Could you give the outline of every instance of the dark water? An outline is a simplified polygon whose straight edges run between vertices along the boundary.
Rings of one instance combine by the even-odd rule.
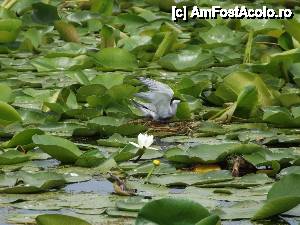
[[[64,189],[66,192],[73,193],[85,192],[88,193],[97,193],[103,195],[108,195],[114,191],[112,183],[106,180],[89,180],[89,181],[71,184],[66,186]]]

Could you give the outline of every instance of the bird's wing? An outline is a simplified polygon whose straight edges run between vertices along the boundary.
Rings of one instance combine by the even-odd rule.
[[[171,97],[164,92],[154,92],[148,91],[150,92],[146,92],[136,93],[135,96],[143,99],[149,102],[153,105],[155,106],[155,111],[159,108],[163,106],[164,107],[165,107],[169,106],[171,101]]]
[[[133,103],[135,107],[142,111],[145,117],[146,116],[151,116],[153,118],[157,117],[156,116],[156,110],[155,106],[149,103],[141,103],[134,100],[132,100]]]
[[[147,78],[142,77],[138,79],[149,88],[149,90],[153,92],[157,92],[164,93],[170,97],[171,100],[174,94],[173,90],[167,85],[157,81]]]

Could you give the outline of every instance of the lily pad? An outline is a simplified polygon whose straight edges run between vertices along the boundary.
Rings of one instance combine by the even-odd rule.
[[[168,149],[164,156],[169,160],[173,162],[189,164],[194,163],[214,163],[223,161],[227,156],[235,154],[250,154],[264,149],[261,146],[253,144],[241,144],[227,143],[225,144],[215,144],[217,145],[209,144],[202,144],[191,147],[187,149],[174,148]]]
[[[184,172],[166,175],[156,176],[152,176],[149,181],[151,183],[169,186],[181,186],[194,185],[209,184],[233,180],[233,176],[232,178],[230,171],[220,170],[222,171],[216,171],[208,172],[203,174],[199,174],[190,172]]]
[[[288,211],[293,208],[300,204],[300,192],[299,188],[300,182],[300,174],[291,174],[285,176],[279,181],[274,184],[268,193],[267,200],[264,205],[260,208],[252,218],[254,220],[262,219],[270,217]]]
[[[91,225],[91,224],[82,219],[71,216],[56,214],[44,214],[36,217],[36,219],[37,225],[65,225],[69,224],[78,225]]]
[[[42,150],[56,159],[64,163],[75,163],[79,158],[82,153],[76,145],[72,142],[66,139],[65,139],[58,137],[47,135],[34,135],[32,138],[33,142],[42,149]]]
[[[120,119],[112,117],[107,116],[103,116],[101,117],[97,117],[87,122],[89,127],[97,129],[100,134],[105,136],[109,136],[115,133],[118,133],[125,136],[131,136],[140,133],[144,132],[146,129],[146,127],[142,125],[137,124],[137,125],[129,123],[126,119]]]
[[[32,147],[27,145],[31,145],[33,143],[32,138],[32,136],[37,135],[41,135],[45,133],[41,130],[39,129],[24,129],[26,130],[22,131],[21,132],[14,135],[11,140],[6,143],[2,144],[2,146],[9,148],[11,148],[19,146],[19,145],[23,147],[24,148]]]
[[[0,19],[0,43],[4,43],[11,42],[15,41],[20,31],[22,25],[22,21],[18,19]]]
[[[0,193],[8,193],[12,194],[27,193],[37,193],[64,186],[66,182],[62,175],[52,172],[41,172],[35,173],[21,172],[17,172],[13,174],[4,174],[0,175]]]
[[[123,70],[124,71],[131,71],[137,68],[138,67],[137,62],[135,56],[126,50],[125,49],[115,48],[106,48],[95,54],[94,57],[96,61],[96,63],[100,66],[102,70],[107,71]]]
[[[12,123],[17,122],[23,121],[22,120],[18,112],[11,106],[4,102],[1,102],[0,100],[0,126],[5,126]]]
[[[173,71],[193,71],[203,69],[208,67],[214,63],[214,61],[213,56],[209,53],[202,52],[198,50],[186,50],[179,53],[180,54],[170,53],[163,57],[159,60],[159,64],[165,69],[167,69]]]
[[[16,150],[9,150],[1,154],[0,155],[0,165],[9,165],[16,164],[24,162],[29,161],[30,157],[28,154],[22,153]]]
[[[207,220],[210,214],[206,208],[199,204],[188,200],[180,199],[170,199],[166,198],[164,199],[156,200],[146,204],[140,211],[136,220],[136,225],[147,224],[163,225],[167,224],[172,225],[180,224],[185,225],[194,225],[198,224],[215,225],[218,223],[219,219],[217,216],[214,220],[208,222]]]

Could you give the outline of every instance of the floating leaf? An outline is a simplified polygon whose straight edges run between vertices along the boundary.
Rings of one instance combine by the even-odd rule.
[[[281,180],[274,184],[268,193],[266,202],[256,213],[252,218],[253,220],[264,219],[287,211],[297,206],[300,202],[300,191],[299,187],[300,183],[300,174],[291,174],[283,177]]]
[[[194,71],[206,68],[213,64],[214,60],[211,54],[209,53],[202,52],[199,50],[185,50],[177,54],[173,53],[171,53],[166,55],[159,60],[159,64],[165,69],[167,69],[173,71]]]
[[[106,158],[97,150],[92,150],[82,153],[75,163],[75,165],[85,167],[94,167],[98,166],[103,162],[104,162]]]
[[[203,144],[197,145],[186,150],[181,149],[177,147],[178,148],[171,148],[165,153],[165,157],[172,162],[185,163],[189,164],[194,163],[213,163],[220,162],[228,156],[232,154],[250,154],[264,149],[258,145],[252,144],[242,144],[226,143],[224,144]]]
[[[58,137],[47,135],[34,135],[32,138],[33,142],[38,146],[45,152],[63,163],[75,163],[79,158],[82,153],[76,145],[72,142],[66,139]]]
[[[11,42],[15,41],[20,31],[21,25],[22,27],[22,21],[17,19],[0,19],[0,43],[4,43]]]
[[[16,110],[11,106],[4,102],[1,102],[0,100],[0,126],[5,126],[12,123],[22,121],[21,117],[20,116]]]
[[[127,51],[128,50],[117,48],[107,48],[103,49],[94,55],[96,62],[101,68],[102,70],[107,71],[117,71],[115,70],[131,71],[137,68],[138,67],[137,62],[137,61],[134,55]]]
[[[21,132],[14,135],[11,140],[4,144],[5,147],[10,148],[16,147],[19,146],[19,145],[24,147],[25,149],[27,144],[28,145],[29,145],[33,143],[32,140],[32,136],[36,135],[34,134],[40,135],[44,133],[42,130],[38,129],[24,129],[26,130],[22,131]]]
[[[92,62],[91,62],[89,57],[84,55],[83,55],[78,56],[73,58],[65,57],[48,58],[44,57],[38,57],[31,61],[31,64],[40,72],[50,71],[63,70],[61,71],[70,70],[74,70],[88,68],[92,66]]]
[[[64,186],[66,182],[62,175],[52,172],[41,172],[35,173],[21,172],[17,172],[14,174],[0,174],[0,193],[20,194],[21,193],[37,193]]]
[[[36,219],[37,225],[66,225],[70,224],[75,225],[91,225],[91,224],[81,219],[74,217],[65,215],[55,214],[44,214],[36,217]]]
[[[300,32],[298,28],[300,25],[300,23],[296,20],[286,20],[285,23],[285,28],[290,34],[291,35],[299,42],[300,42]]]
[[[11,102],[12,98],[12,91],[10,87],[4,84],[0,84],[0,91],[1,95],[0,97],[0,101],[5,102]]]
[[[274,98],[271,92],[266,85],[262,79],[256,74],[245,72],[235,72],[225,77],[224,81],[220,85],[217,89],[215,93],[215,95],[222,99],[223,99],[224,102],[234,102],[237,98],[239,94],[243,91],[246,86],[255,86],[257,90],[258,94],[258,101],[259,105],[265,106],[269,106],[273,104],[273,98]]]
[[[229,181],[233,179],[230,172],[225,170],[221,170],[219,171],[213,171],[202,174],[195,173],[191,172],[184,172],[172,174],[164,175],[158,177],[152,176],[150,180],[148,181],[151,183],[168,186],[180,186],[195,185],[210,184],[217,183],[225,181]]]
[[[106,16],[110,16],[112,14],[114,5],[114,2],[109,0],[101,0],[103,1],[92,0],[91,3],[91,10],[92,12],[96,12],[100,13],[100,15]]]
[[[126,75],[120,74],[100,74],[102,75],[98,75],[92,80],[91,81],[92,84],[97,84],[102,85],[106,88],[109,89],[115,86],[123,84],[123,83],[125,76]]]
[[[146,204],[140,211],[136,220],[136,225],[148,224],[163,225],[167,224],[172,225],[178,224],[185,225],[197,225],[195,224],[216,225],[220,219],[214,220],[205,220],[208,221],[204,223],[203,220],[210,216],[208,210],[201,205],[197,203],[188,200],[182,199],[170,199],[166,198],[164,199],[155,200]]]
[[[88,126],[92,128],[96,128],[101,135],[109,136],[115,133],[118,133],[122,135],[128,136],[135,135],[142,132],[146,130],[146,127],[142,125],[131,124],[126,121],[126,120],[122,119],[118,119],[113,117],[104,116],[102,117],[97,117],[89,121],[88,122]]]
[[[33,20],[39,23],[46,24],[53,24],[55,20],[58,20],[59,18],[57,10],[58,9],[54,6],[40,2],[38,3],[32,4],[33,12],[32,16]]]
[[[0,155],[0,165],[9,165],[16,164],[24,162],[29,161],[30,157],[28,154],[22,153],[16,150],[9,150],[1,154]]]

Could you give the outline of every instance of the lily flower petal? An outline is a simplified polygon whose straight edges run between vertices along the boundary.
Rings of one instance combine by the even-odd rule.
[[[130,144],[138,148],[140,148],[140,145],[136,143],[132,142],[129,142]]]
[[[151,135],[147,136],[147,139],[146,139],[144,144],[146,148],[148,148],[152,145],[153,141],[153,135]]]
[[[138,135],[138,143],[141,148],[145,147],[143,146],[145,138],[145,135],[141,133]]]

